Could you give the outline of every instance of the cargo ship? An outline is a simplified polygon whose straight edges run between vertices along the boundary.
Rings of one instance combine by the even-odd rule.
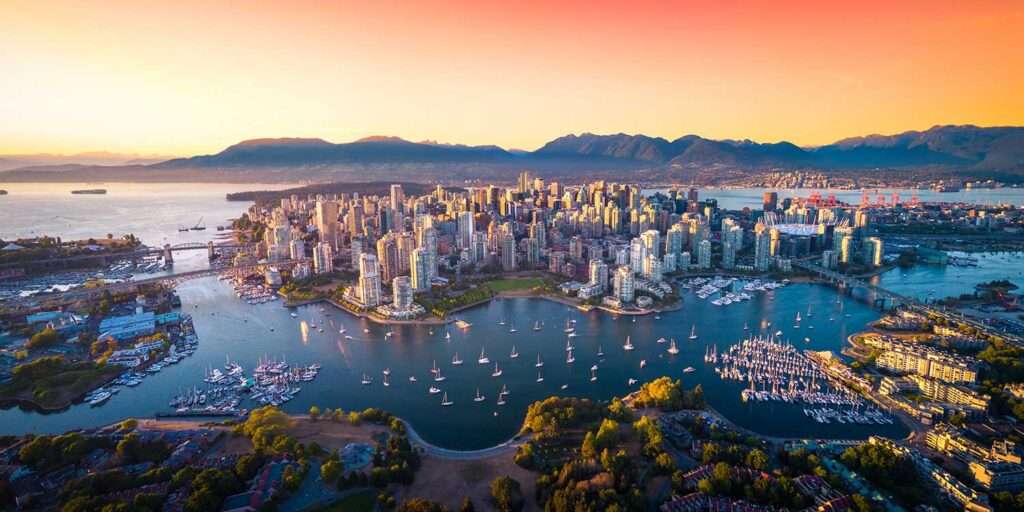
[[[107,193],[107,189],[81,189],[79,190],[72,190],[70,194],[85,194],[102,195]]]

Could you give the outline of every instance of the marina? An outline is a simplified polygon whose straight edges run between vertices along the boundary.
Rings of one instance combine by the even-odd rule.
[[[189,355],[155,373],[142,372],[141,384],[120,386],[120,392],[94,406],[83,404],[62,412],[45,415],[17,409],[0,410],[0,425],[24,425],[37,431],[59,431],[72,424],[104,424],[126,417],[177,414],[179,407],[169,407],[173,397],[206,392],[206,403],[193,403],[179,414],[192,415],[196,411],[231,415],[276,400],[283,410],[302,415],[312,406],[361,410],[367,407],[383,407],[410,421],[425,439],[440,446],[464,449],[486,447],[507,439],[517,430],[528,404],[555,394],[603,399],[635,391],[639,384],[662,375],[680,379],[687,388],[700,383],[710,404],[737,424],[771,435],[812,435],[862,438],[877,432],[904,433],[903,426],[809,421],[803,410],[825,406],[772,400],[741,400],[740,393],[750,383],[720,378],[708,364],[699,364],[705,350],[724,340],[773,333],[779,325],[788,334],[797,311],[804,315],[810,302],[815,314],[800,324],[828,323],[828,316],[835,315],[834,334],[818,336],[800,348],[839,351],[847,334],[876,318],[877,313],[858,301],[836,295],[830,288],[796,283],[774,291],[775,300],[760,292],[753,299],[729,307],[735,321],[722,323],[710,301],[686,300],[680,310],[649,317],[618,317],[597,311],[585,313],[537,299],[503,299],[459,313],[473,327],[431,333],[431,326],[407,325],[385,326],[354,317],[332,307],[308,306],[284,309],[279,301],[250,305],[237,298],[231,282],[211,277],[186,282],[178,286],[184,309],[192,315],[197,337],[202,340]],[[204,377],[228,374],[226,354],[253,380],[255,368],[284,362],[321,363],[318,375],[313,381],[264,381],[275,389],[251,399],[252,392],[237,391],[237,378],[222,377],[230,389],[209,393],[219,385],[203,382]],[[501,318],[514,318],[532,328],[509,334],[510,323],[499,325]],[[452,423],[487,425],[458,435],[449,428]],[[504,386],[517,391],[499,400],[492,390]],[[449,394],[443,418],[436,415],[443,393]],[[677,336],[695,331],[701,337],[681,343]],[[473,402],[478,387],[488,400]],[[478,356],[478,364],[468,364],[467,353]],[[536,324],[560,327],[533,331]],[[610,342],[620,350],[602,350]],[[622,350],[628,338],[633,351]]]

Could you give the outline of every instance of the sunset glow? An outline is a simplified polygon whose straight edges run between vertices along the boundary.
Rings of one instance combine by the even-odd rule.
[[[320,137],[337,143],[373,134],[530,149],[567,132],[634,132],[671,138],[692,133],[714,138],[746,138],[816,145],[851,136],[927,128],[935,124],[1024,125],[1024,49],[1021,45],[1024,3],[1009,1],[947,2],[503,2],[305,2],[49,2],[10,0],[0,5],[0,153],[111,150],[183,155],[214,152],[245,138],[287,136]]]

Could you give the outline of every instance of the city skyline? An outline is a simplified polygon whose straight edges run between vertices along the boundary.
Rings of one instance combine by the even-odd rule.
[[[286,136],[319,137],[339,143],[374,134],[531,150],[566,133],[639,133],[671,139],[689,133],[717,139],[785,140],[804,146],[826,144],[846,137],[924,129],[937,124],[1024,125],[1024,101],[1013,92],[1024,87],[1024,58],[1012,49],[1022,7],[1005,1],[966,6],[922,3],[812,6],[798,1],[777,5],[634,5],[448,4],[315,6],[311,4],[272,4],[242,10],[225,4],[107,4],[102,7],[12,2],[0,7],[0,31],[6,35],[0,113],[12,121],[0,129],[0,153],[73,153],[99,150],[180,155],[212,153],[244,139]]]

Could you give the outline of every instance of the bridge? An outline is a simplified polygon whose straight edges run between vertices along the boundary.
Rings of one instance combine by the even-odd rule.
[[[912,311],[927,315],[941,318],[955,324],[970,327],[985,335],[1003,340],[1020,348],[1024,348],[1024,337],[997,329],[990,325],[952,309],[936,304],[929,304],[912,297],[900,294],[875,285],[862,279],[833,271],[807,261],[792,261],[793,266],[819,276],[839,287],[844,287],[850,290],[860,288],[872,293],[876,304],[885,307],[888,300],[893,306],[901,305]]]
[[[174,286],[189,280],[212,276],[225,272],[252,270],[261,270],[265,267],[272,266],[283,268],[288,268],[293,265],[295,261],[283,261],[271,263],[255,263],[204,269],[173,274],[138,280],[109,283],[89,288],[81,287],[61,292],[34,295],[5,301],[4,305],[14,310],[45,303],[67,303],[82,300],[99,300],[105,292],[116,293],[131,291],[141,286],[153,284],[161,284]]]
[[[0,268],[29,267],[51,267],[64,265],[68,263],[92,260],[100,260],[105,264],[107,260],[134,260],[154,255],[163,255],[168,261],[173,261],[173,253],[177,252],[197,250],[205,250],[210,251],[210,257],[217,249],[240,249],[248,247],[247,245],[231,243],[214,244],[213,242],[192,242],[165,246],[161,248],[144,246],[132,251],[110,252],[102,251],[97,253],[23,261],[9,262],[0,264]]]

